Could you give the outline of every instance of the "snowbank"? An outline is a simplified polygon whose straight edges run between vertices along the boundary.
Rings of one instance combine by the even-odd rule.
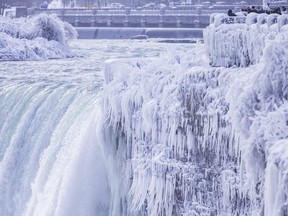
[[[272,15],[251,13],[245,17],[246,23],[228,22],[231,18],[224,14],[213,14],[213,16],[210,20],[211,24],[204,30],[203,34],[207,52],[209,56],[210,64],[212,66],[222,66],[229,67],[235,65],[245,67],[249,65],[258,63],[263,53],[263,50],[266,45],[275,41],[287,40],[287,31],[288,15],[286,14],[280,16],[277,14],[270,14]],[[244,17],[237,17],[233,19],[242,21]]]
[[[41,14],[37,16],[26,18],[13,19],[0,16],[0,61],[15,60],[34,60],[54,58],[61,58],[73,56],[67,44],[68,40],[72,39],[77,37],[77,33],[73,27],[70,24],[63,22],[54,15]]]
[[[223,63],[218,54],[226,53],[219,48],[224,48],[230,57],[233,61],[249,67],[241,68],[210,67],[205,55],[205,45],[197,44],[193,50],[183,55],[177,54],[177,50],[172,50],[155,59],[140,59],[114,60],[107,62],[105,73],[105,84],[103,97],[103,118],[104,126],[101,130],[103,147],[110,168],[111,200],[110,215],[155,215],[170,216],[174,215],[199,216],[283,216],[287,215],[288,189],[288,147],[288,87],[287,83],[288,53],[288,43],[282,34],[274,35],[273,43],[267,43],[266,24],[255,23],[255,18],[251,17],[251,26],[238,23],[239,31],[230,25],[220,24],[218,28],[212,25],[208,28],[216,28],[216,34],[206,31],[214,41],[208,41],[208,45],[215,46],[210,51],[210,60],[215,57],[215,61]],[[247,45],[252,53],[244,49],[239,49],[242,45],[239,40],[248,44],[248,33],[255,38],[262,36],[266,41]],[[255,57],[254,65],[251,65],[249,54]],[[264,48],[256,53],[256,46]],[[217,37],[222,38],[220,45]],[[267,20],[258,16],[258,20]],[[252,35],[254,28],[256,35]],[[270,29],[275,24],[271,23]]]

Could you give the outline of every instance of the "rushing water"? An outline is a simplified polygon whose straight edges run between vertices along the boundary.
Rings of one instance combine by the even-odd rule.
[[[150,42],[124,41],[102,41],[76,41],[70,44],[79,57],[68,59],[43,61],[9,62],[0,62],[0,200],[0,215],[13,216],[31,215],[40,216],[57,215],[62,216],[109,215],[109,187],[104,164],[95,131],[102,90],[104,61],[111,58],[144,57],[157,56],[169,46],[165,44]],[[182,45],[168,44],[178,49],[190,49],[190,45]]]

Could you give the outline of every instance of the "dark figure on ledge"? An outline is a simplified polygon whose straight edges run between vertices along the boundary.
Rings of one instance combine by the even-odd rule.
[[[236,16],[236,14],[232,12],[232,9],[229,9],[228,12],[228,16]]]
[[[278,8],[272,8],[274,9],[270,8],[272,9],[268,11],[265,11],[265,13],[270,14],[276,14],[274,13],[281,15],[282,14],[281,11],[280,7],[276,7]]]
[[[258,13],[258,9],[257,11],[256,6],[251,6],[250,11],[251,12]]]

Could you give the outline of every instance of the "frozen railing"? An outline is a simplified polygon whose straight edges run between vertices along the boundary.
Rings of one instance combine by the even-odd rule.
[[[281,15],[275,14],[263,14],[251,13],[246,16],[242,16],[230,17],[226,14],[212,14],[210,17],[210,25],[204,30],[203,34],[207,53],[209,57],[210,65],[215,66],[222,66],[229,67],[234,65],[244,67],[246,67],[252,64],[258,63],[263,53],[263,49],[272,40],[285,40],[288,36],[283,32],[287,32],[288,14]]]

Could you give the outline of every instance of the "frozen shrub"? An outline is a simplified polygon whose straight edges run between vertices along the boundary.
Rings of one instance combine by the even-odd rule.
[[[60,22],[62,22],[55,16],[50,16],[45,14],[41,14],[26,21],[21,25],[19,33],[19,38],[23,38],[27,39],[32,40],[38,37],[42,37],[45,38],[49,41],[54,40],[54,41],[58,41],[59,43],[64,44],[65,40],[65,34],[64,29]],[[30,24],[33,23],[32,25]]]
[[[67,45],[67,41],[73,39],[77,38],[77,32],[70,24],[61,21],[58,17],[54,15],[41,14],[33,17],[14,19],[4,17],[0,17],[0,61],[9,60],[33,60],[53,58],[60,58],[67,57],[72,55]]]
[[[17,27],[16,23],[12,22],[12,20],[11,19],[6,17],[0,16],[0,32],[3,32],[10,35],[14,37],[16,37],[18,32],[18,25]]]

